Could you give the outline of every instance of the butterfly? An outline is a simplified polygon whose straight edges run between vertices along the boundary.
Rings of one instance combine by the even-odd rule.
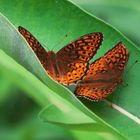
[[[97,60],[91,64],[89,70],[86,75],[81,82],[77,84],[75,91],[75,93],[77,96],[84,97],[91,100],[102,100],[114,91],[118,85],[122,80],[121,78],[125,67],[129,58],[129,53],[125,46],[122,42],[120,42],[116,45],[110,50],[102,57]]]
[[[66,84],[66,85],[77,82],[77,81],[82,79],[82,78],[86,73],[89,67],[89,62],[95,54],[101,45],[103,38],[103,34],[99,32],[97,32],[85,35],[70,43],[61,49],[56,53],[52,51],[49,51],[47,52],[33,35],[23,27],[19,26],[18,29],[21,34],[26,40],[38,58],[40,62],[45,69],[48,74],[55,80],[62,84]]]

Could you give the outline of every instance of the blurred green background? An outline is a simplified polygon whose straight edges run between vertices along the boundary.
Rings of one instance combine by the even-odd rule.
[[[86,139],[88,133],[76,132],[71,131],[67,129],[50,124],[45,124],[40,121],[37,116],[40,110],[40,108],[34,101],[27,97],[25,93],[15,85],[3,76],[3,72],[0,72],[0,140],[52,140],[56,140],[68,139],[66,140]],[[135,43],[139,46],[140,44],[140,34],[139,30],[140,12],[140,1],[138,0],[82,0],[70,0],[72,1],[87,11],[95,15],[103,20],[107,22],[119,30]],[[97,138],[98,140],[98,135]]]

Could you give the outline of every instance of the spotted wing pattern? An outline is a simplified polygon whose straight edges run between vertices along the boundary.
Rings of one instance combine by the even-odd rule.
[[[103,34],[99,32],[95,32],[97,33],[93,33],[83,36],[76,40],[72,42],[58,51],[57,56],[58,63],[61,68],[61,72],[60,72],[62,76],[61,77],[60,81],[62,81],[67,84],[73,83],[77,81],[82,79],[82,77],[86,74],[86,70],[87,72],[89,66],[89,62],[95,54],[99,48],[102,42],[103,38]]]
[[[63,84],[70,84],[76,82],[81,79],[85,75],[87,70],[88,70],[89,62],[93,56],[94,56],[101,44],[103,39],[103,37],[102,33],[99,32],[93,33],[83,36],[64,47],[56,53],[55,53],[52,51],[46,52],[44,48],[42,46],[32,34],[24,28],[20,26],[19,27],[18,29],[19,31],[27,41],[37,56],[43,66],[49,75],[55,80]]]
[[[32,34],[24,28],[20,26],[19,25],[18,29],[20,33],[21,33],[28,43],[29,45],[35,53],[38,58],[45,69],[46,69],[46,58],[47,52],[46,51],[42,46]]]
[[[101,100],[108,96],[110,94],[116,89],[117,85],[121,82],[121,78],[125,67],[127,63],[129,57],[129,53],[125,46],[122,42],[119,42],[114,48],[110,50],[102,57],[97,60],[91,64],[90,68],[87,74],[83,79],[77,86],[75,90],[75,94],[78,96],[84,97],[93,100]]]

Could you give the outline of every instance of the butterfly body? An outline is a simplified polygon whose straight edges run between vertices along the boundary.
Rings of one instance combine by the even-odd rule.
[[[98,32],[89,34],[81,37],[65,46],[56,53],[52,51],[49,51],[47,52],[32,34],[24,28],[20,26],[19,26],[18,30],[26,40],[27,41],[29,45],[35,53],[38,58],[48,74],[55,80],[63,84],[69,84],[74,83],[82,79],[83,77],[86,73],[89,67],[89,62],[95,54],[102,43],[103,37],[102,33]]]
[[[125,48],[124,44],[120,42],[114,48],[109,51],[102,57],[97,60],[90,65],[90,68],[87,74],[83,79],[77,86],[75,92],[76,95],[79,96],[88,98],[92,100],[101,100],[103,99],[113,92],[122,80],[121,79],[125,66],[127,63],[129,56],[128,50]]]

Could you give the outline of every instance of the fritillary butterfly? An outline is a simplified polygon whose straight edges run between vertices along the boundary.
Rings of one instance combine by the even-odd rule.
[[[110,50],[102,57],[97,60],[91,64],[86,76],[83,79],[77,86],[75,90],[75,94],[78,96],[84,97],[93,100],[101,100],[108,96],[110,94],[116,89],[117,85],[121,82],[121,78],[125,67],[127,63],[129,57],[129,53],[125,46],[122,42],[119,42],[115,47]]]
[[[61,49],[56,53],[52,51],[49,51],[47,52],[32,34],[24,28],[20,26],[19,26],[18,30],[27,41],[29,44],[29,45],[35,53],[38,58],[48,74],[55,80],[63,84],[70,84],[76,82],[81,79],[85,75],[87,70],[88,70],[89,64],[89,62],[95,54],[102,43],[103,37],[102,33],[98,32],[92,33],[81,37],[67,45]]]

